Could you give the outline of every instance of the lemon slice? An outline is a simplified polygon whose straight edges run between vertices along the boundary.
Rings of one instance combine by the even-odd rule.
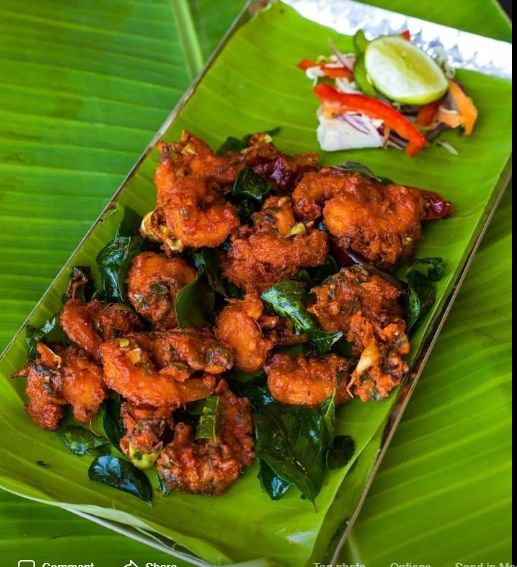
[[[371,81],[378,91],[390,99],[400,103],[422,105],[432,102],[442,97],[448,89],[448,82],[442,69],[425,53],[409,41],[400,36],[383,36],[374,40],[367,46],[365,54],[365,62],[366,70]]]

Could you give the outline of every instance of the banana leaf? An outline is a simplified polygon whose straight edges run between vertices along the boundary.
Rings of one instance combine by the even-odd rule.
[[[293,146],[298,148],[303,149],[303,148],[302,144],[295,146],[297,145]],[[254,127],[255,130],[257,127],[261,127],[264,125],[260,124],[259,125]],[[286,141],[285,139],[285,147],[287,147],[288,143],[287,139]],[[147,181],[148,183],[148,177],[147,175],[147,179],[143,179],[142,181]],[[217,131],[215,127],[214,127],[212,131],[215,132]],[[148,170],[148,174],[149,176],[150,169]],[[199,132],[199,128],[195,131]],[[310,116],[310,112],[307,116],[308,117]],[[353,422],[350,426],[351,427],[353,426]],[[399,176],[396,178],[398,179],[401,177]],[[365,440],[367,440],[367,436],[366,435]],[[375,434],[375,431],[372,433]],[[380,413],[382,414],[382,410]],[[372,415],[372,417],[376,417],[374,416]],[[256,121],[255,124],[257,123]],[[351,420],[354,421],[356,420]]]

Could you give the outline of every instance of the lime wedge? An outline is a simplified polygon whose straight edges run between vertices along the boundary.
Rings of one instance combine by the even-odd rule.
[[[444,73],[438,65],[425,53],[409,41],[400,36],[383,36],[372,41],[366,48],[365,57],[366,70],[370,79],[378,91],[390,99],[400,103],[421,105],[429,103],[438,99],[444,95],[448,88],[448,83]]]

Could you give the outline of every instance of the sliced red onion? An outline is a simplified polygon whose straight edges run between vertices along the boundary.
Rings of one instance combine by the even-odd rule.
[[[346,122],[356,130],[361,133],[367,135],[371,132],[364,124],[365,118],[359,115],[355,115],[348,113],[343,114],[338,117]]]
[[[345,67],[351,71],[353,71],[353,67],[356,59],[355,55],[346,55],[340,52],[335,46],[332,41],[329,40],[329,44],[334,54],[339,62]]]
[[[450,129],[448,126],[442,123],[439,123],[433,130],[429,131],[426,135],[427,141],[430,142],[434,141],[441,133]]]

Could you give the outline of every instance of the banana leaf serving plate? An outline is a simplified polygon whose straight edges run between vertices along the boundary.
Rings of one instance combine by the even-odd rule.
[[[285,3],[253,2],[245,10],[201,74],[166,121],[97,222],[93,226],[3,354],[0,363],[2,402],[0,452],[0,486],[14,493],[69,510],[196,565],[236,564],[297,566],[335,560],[391,438],[510,175],[511,137],[511,66],[507,45],[351,2],[294,0]],[[425,48],[444,47],[459,68],[458,76],[478,105],[481,119],[474,135],[468,138],[450,132],[444,137],[458,149],[458,157],[439,147],[430,147],[414,160],[395,150],[366,150],[322,155],[323,164],[337,164],[347,160],[361,161],[378,174],[402,183],[438,191],[455,204],[455,216],[427,227],[417,253],[419,257],[440,256],[446,260],[447,272],[437,286],[438,300],[413,338],[411,371],[405,384],[386,401],[365,404],[355,400],[337,413],[338,432],[352,436],[356,445],[354,457],[346,468],[331,472],[314,506],[293,491],[274,503],[260,488],[253,466],[224,496],[213,498],[178,493],[165,497],[156,491],[152,507],[130,495],[88,480],[88,461],[67,453],[57,435],[36,429],[23,411],[24,383],[10,378],[26,361],[25,326],[38,326],[59,312],[72,266],[93,264],[98,251],[113,237],[125,206],[144,214],[154,206],[153,172],[158,162],[157,141],[177,139],[185,127],[217,147],[228,135],[239,136],[280,127],[275,143],[286,152],[317,150],[315,109],[317,104],[295,64],[305,57],[326,53],[329,39],[343,51],[353,49],[350,34],[361,27],[373,34],[397,32],[406,27],[417,33],[416,38]],[[153,472],[150,480],[155,488],[159,482]]]

